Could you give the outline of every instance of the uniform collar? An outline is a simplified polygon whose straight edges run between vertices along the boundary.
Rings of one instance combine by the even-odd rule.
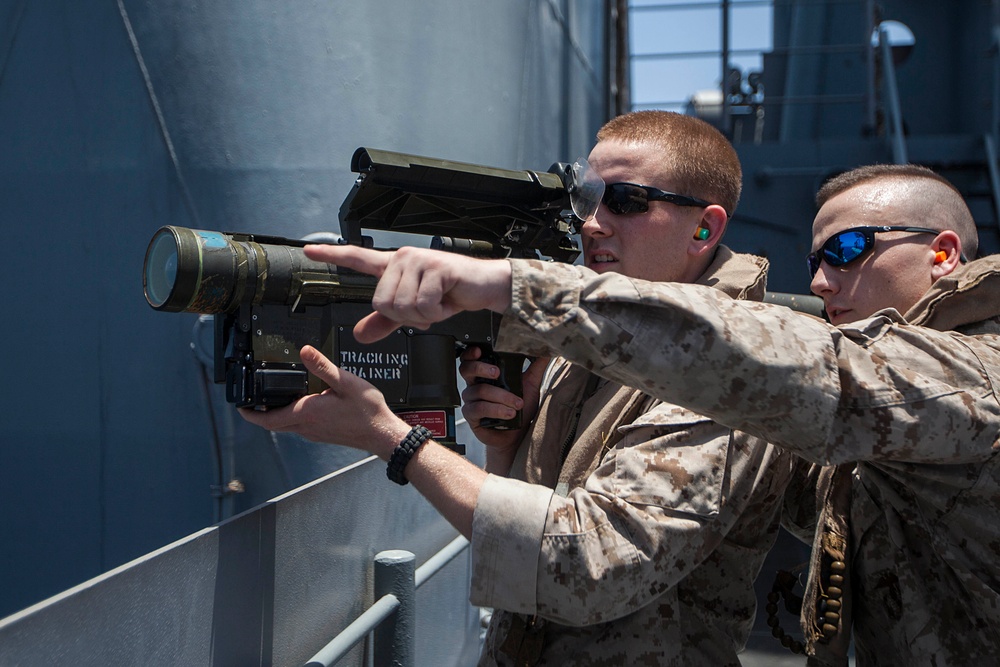
[[[910,323],[942,330],[950,330],[1000,316],[1000,255],[991,255],[962,265],[948,276],[938,279],[924,295],[906,314],[905,319]]]
[[[736,299],[753,300],[758,301],[763,300],[766,288],[766,277],[769,263],[766,258],[748,254],[735,253],[723,245],[719,245],[711,262],[695,284],[713,287]]]

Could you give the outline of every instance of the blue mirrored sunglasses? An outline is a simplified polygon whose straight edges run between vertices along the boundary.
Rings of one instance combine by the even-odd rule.
[[[873,248],[875,243],[875,234],[882,232],[898,231],[939,234],[939,230],[920,227],[900,226],[862,226],[845,230],[831,236],[820,248],[817,252],[812,253],[807,256],[807,262],[810,278],[814,277],[818,270],[822,260],[834,267],[840,267],[848,264],[858,259]]]

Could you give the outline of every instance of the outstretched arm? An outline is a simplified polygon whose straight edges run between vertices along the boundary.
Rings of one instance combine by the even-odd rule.
[[[482,260],[442,251],[405,247],[390,252],[367,249],[354,246],[314,245],[305,247],[305,253],[310,259],[327,262],[375,276],[380,279],[372,302],[376,312],[361,320],[355,327],[355,338],[361,343],[370,343],[384,338],[402,325],[425,329],[462,311],[485,310],[503,312],[510,303],[510,264],[504,260]]]
[[[731,428],[751,433],[822,465],[864,460],[937,463],[976,462],[992,456],[1000,425],[1000,405],[995,392],[1000,353],[995,336],[969,336],[901,323],[895,311],[885,311],[858,323],[837,327],[777,305],[733,300],[706,286],[647,282],[612,273],[597,275],[582,267],[512,261],[512,305],[502,319],[497,349],[539,356],[554,352],[600,375],[703,414]]]
[[[819,464],[866,460],[944,463],[974,461],[990,455],[1000,427],[1000,404],[993,388],[999,380],[990,370],[1000,366],[1000,348],[988,339],[968,336],[956,341],[951,333],[900,324],[888,313],[854,326],[839,328],[800,316],[781,306],[733,301],[710,287],[641,281],[614,274],[597,275],[580,266],[520,260],[486,261],[430,250],[404,249],[383,257],[375,251],[325,245],[311,257],[382,276],[373,304],[380,313],[358,323],[356,338],[374,341],[404,323],[422,328],[462,310],[490,309],[504,314],[497,349],[536,356],[558,354],[597,373],[788,448]],[[940,432],[916,437],[917,425],[940,425]],[[880,433],[880,438],[857,438],[858,433]],[[895,366],[906,359],[905,373]]]

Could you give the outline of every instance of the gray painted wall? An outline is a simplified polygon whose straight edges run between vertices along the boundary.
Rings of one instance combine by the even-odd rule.
[[[216,386],[206,386],[199,351],[190,349],[197,316],[156,313],[144,303],[140,276],[146,243],[162,224],[295,236],[338,228],[337,211],[353,180],[348,161],[361,145],[509,168],[540,169],[587,152],[605,109],[603,4],[565,0],[319,1],[57,0],[7,0],[0,5],[0,225],[8,249],[0,268],[5,313],[1,336],[7,380],[0,389],[0,571],[0,617],[356,460],[357,454],[260,432],[236,419]],[[247,492],[217,501],[209,488],[235,476],[244,482]],[[349,513],[336,519],[350,526]]]

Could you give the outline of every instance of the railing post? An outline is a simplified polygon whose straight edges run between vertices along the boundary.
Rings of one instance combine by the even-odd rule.
[[[415,663],[415,559],[414,553],[401,550],[389,550],[378,553],[375,558],[374,569],[374,596],[376,600],[388,595],[395,596],[399,603],[397,610],[374,630],[373,658],[375,667],[391,666],[396,667],[412,667]]]

